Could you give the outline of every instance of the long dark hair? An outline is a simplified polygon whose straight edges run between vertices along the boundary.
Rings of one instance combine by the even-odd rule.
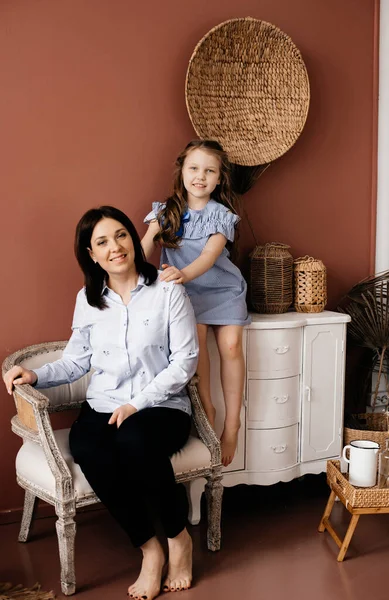
[[[154,241],[159,242],[164,246],[174,248],[178,248],[180,237],[176,235],[180,228],[181,222],[181,217],[185,212],[187,204],[187,192],[183,183],[182,170],[185,159],[194,149],[202,149],[217,157],[220,162],[220,184],[218,184],[212,194],[212,198],[225,206],[234,213],[236,213],[237,198],[232,188],[231,181],[231,164],[226,153],[218,142],[214,140],[202,140],[192,140],[185,148],[178,157],[175,163],[175,167],[173,183],[173,193],[166,201],[165,208],[159,213],[158,218],[160,226],[160,231],[155,235]]]
[[[74,248],[77,260],[84,274],[86,292],[87,300],[89,304],[102,310],[108,306],[102,294],[106,280],[107,274],[98,263],[94,263],[89,253],[93,231],[98,222],[105,218],[110,218],[120,222],[130,235],[134,246],[135,258],[134,260],[136,271],[144,276],[146,285],[151,285],[157,279],[158,273],[156,268],[151,264],[147,262],[143,250],[139,236],[132,222],[123,212],[116,208],[111,206],[103,206],[88,210],[81,218],[77,225],[76,230]]]

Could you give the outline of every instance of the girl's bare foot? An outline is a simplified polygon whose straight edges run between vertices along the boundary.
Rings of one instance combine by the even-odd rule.
[[[165,561],[164,553],[162,547],[156,537],[153,537],[141,547],[143,554],[143,558],[141,570],[138,578],[134,584],[128,588],[128,595],[132,598],[140,600],[151,600],[160,594],[162,572]]]
[[[221,441],[221,445],[222,463],[224,467],[227,467],[232,461],[234,457],[237,445],[237,442],[240,425],[231,427],[225,424],[223,432],[220,439]]]
[[[168,573],[163,585],[163,592],[187,590],[191,587],[192,577],[192,540],[186,528],[174,538],[168,538],[169,554]]]

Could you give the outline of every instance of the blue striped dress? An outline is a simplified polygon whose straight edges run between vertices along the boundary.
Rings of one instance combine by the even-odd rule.
[[[204,274],[184,285],[190,297],[198,324],[219,325],[245,325],[250,323],[246,302],[247,285],[239,269],[230,261],[228,249],[224,248],[214,265]],[[217,233],[223,234],[231,243],[234,239],[235,228],[241,218],[231,212],[223,205],[211,199],[203,209],[199,210],[188,209],[189,219],[183,223],[183,233],[179,249],[162,247],[161,256],[161,265],[165,263],[176,267],[181,270],[199,257],[210,236]],[[164,208],[164,204],[157,202],[153,202],[151,211],[144,220],[145,224],[157,218],[160,211]]]

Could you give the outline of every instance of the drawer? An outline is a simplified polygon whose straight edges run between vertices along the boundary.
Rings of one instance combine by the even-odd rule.
[[[300,374],[301,370],[302,338],[302,329],[300,328],[282,329],[256,330],[248,330],[248,337],[247,360],[248,377],[257,378],[269,379],[291,377]]]
[[[264,472],[281,470],[296,465],[298,461],[298,424],[293,426],[277,429],[260,430],[250,429],[247,432],[247,469],[250,471]]]
[[[248,427],[254,429],[278,428],[293,425],[299,422],[300,407],[299,396],[299,376],[284,379],[254,380],[249,380],[247,388],[248,398]]]

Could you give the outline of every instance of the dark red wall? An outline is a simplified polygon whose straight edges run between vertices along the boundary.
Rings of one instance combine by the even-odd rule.
[[[2,292],[0,296],[1,341],[0,358],[28,344],[68,337],[75,295],[82,282],[72,251],[74,226],[85,209],[107,202],[127,211],[143,234],[142,219],[153,200],[161,200],[169,193],[173,160],[194,133],[185,107],[184,86],[187,65],[195,45],[212,26],[234,17],[251,16],[272,22],[290,35],[303,54],[311,81],[311,106],[305,130],[294,148],[271,167],[243,201],[259,242],[282,241],[291,244],[293,256],[312,254],[327,264],[330,306],[335,306],[342,293],[372,269],[376,151],[376,40],[377,12],[375,0],[202,0],[190,3],[179,0],[132,2],[128,0],[20,0],[0,2],[0,185],[2,248]],[[14,456],[20,441],[10,432],[9,421],[14,411],[12,400],[0,389],[0,470],[1,476],[0,511],[21,506],[22,495],[15,483]],[[244,222],[241,235],[243,257],[255,243]]]

